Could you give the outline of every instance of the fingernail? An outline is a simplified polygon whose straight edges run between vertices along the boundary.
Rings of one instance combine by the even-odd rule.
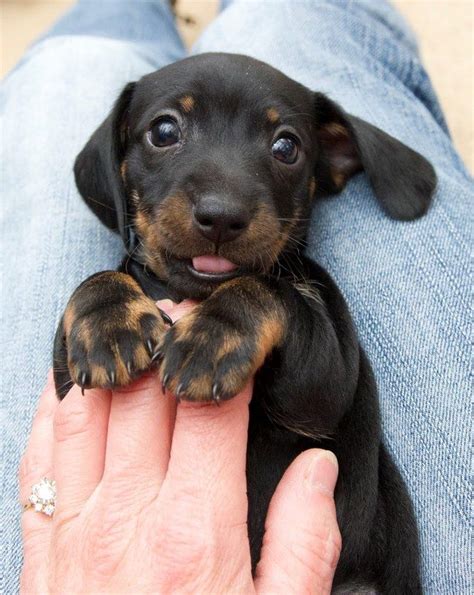
[[[171,326],[173,325],[173,322],[169,315],[162,309],[159,309],[161,317],[165,323]]]
[[[338,473],[338,463],[336,458],[332,451],[320,450],[310,464],[307,476],[307,484],[312,491],[318,491],[332,496],[337,481]]]
[[[158,301],[157,300],[156,304],[159,308],[164,310],[167,311],[173,308],[175,305],[173,301],[169,299],[166,299]]]

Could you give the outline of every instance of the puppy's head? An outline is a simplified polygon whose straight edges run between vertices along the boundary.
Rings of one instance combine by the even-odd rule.
[[[320,93],[314,93],[268,65],[245,56],[226,54],[204,54],[177,62],[126,86],[108,118],[95,132],[75,162],[76,183],[85,201],[106,225],[121,234],[130,247],[132,232],[136,237],[133,254],[182,296],[206,297],[223,281],[246,271],[269,272],[283,255],[297,249],[304,237],[312,204],[317,196],[340,192],[353,174],[364,169],[381,204],[392,218],[410,220],[426,212],[437,181],[432,166],[420,155],[372,125],[344,112],[339,106]]]

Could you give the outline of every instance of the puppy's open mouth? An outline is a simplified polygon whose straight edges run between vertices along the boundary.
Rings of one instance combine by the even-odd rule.
[[[204,255],[192,258],[187,264],[188,271],[196,278],[206,281],[223,281],[235,277],[239,272],[239,266],[224,257],[213,255]]]
[[[182,257],[173,255],[168,252],[164,255],[167,271],[168,286],[175,294],[177,299],[191,298],[198,299],[205,299],[222,283],[252,271],[243,264],[238,264],[222,256],[205,254],[197,256]]]

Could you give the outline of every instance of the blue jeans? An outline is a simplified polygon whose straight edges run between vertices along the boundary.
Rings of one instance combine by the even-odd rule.
[[[364,174],[353,179],[342,194],[315,205],[310,234],[310,255],[330,271],[347,299],[362,342],[372,362],[379,385],[385,440],[411,490],[421,534],[424,588],[428,594],[469,593],[470,583],[469,521],[471,433],[468,332],[468,248],[472,226],[473,183],[452,144],[440,107],[419,58],[413,34],[392,7],[383,0],[274,0],[270,2],[237,0],[223,2],[221,14],[201,37],[193,52],[218,51],[245,53],[266,61],[313,89],[323,91],[353,113],[373,123],[428,157],[437,170],[439,185],[432,208],[423,219],[405,224],[387,218],[375,201]],[[165,0],[82,0],[34,45],[1,86],[3,130],[3,254],[6,266],[3,286],[4,352],[2,367],[4,426],[2,501],[4,592],[15,593],[21,562],[21,547],[16,472],[41,387],[51,363],[52,338],[60,316],[73,289],[91,273],[118,265],[122,251],[120,239],[102,227],[79,198],[72,176],[73,159],[110,108],[119,91],[128,82],[186,55]]]

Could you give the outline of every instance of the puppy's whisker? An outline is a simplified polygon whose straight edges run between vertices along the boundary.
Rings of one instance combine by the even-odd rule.
[[[292,266],[290,262],[288,262],[288,258],[286,254],[281,252],[280,256],[284,261],[287,266],[283,265],[282,261],[280,260],[279,259],[279,263],[282,269],[286,271],[292,278],[295,283],[299,281],[300,281],[300,279]]]
[[[309,113],[305,112],[293,112],[289,111],[284,114],[284,118],[291,118],[303,116],[306,116],[310,118],[314,118],[314,114]]]
[[[138,250],[140,248],[145,248],[144,244],[143,243],[139,238],[137,244],[134,248],[130,253],[127,249],[127,259],[124,266],[125,270],[127,270],[128,265],[133,256]]]
[[[294,217],[290,218],[276,218],[277,221],[288,222],[308,221],[311,219],[309,218],[305,218]]]
[[[62,392],[66,387],[73,388],[71,387],[75,384],[74,383],[72,380],[68,380],[60,386],[58,387],[56,387],[56,391],[58,394]]]
[[[101,202],[96,199],[93,198],[89,196],[87,198],[88,203],[89,202],[91,202],[96,204],[102,207],[111,211],[116,212],[116,211],[115,207],[111,207],[111,206]]]
[[[305,247],[307,246],[307,242],[304,240],[290,233],[288,236],[288,242],[292,242],[303,247]]]

